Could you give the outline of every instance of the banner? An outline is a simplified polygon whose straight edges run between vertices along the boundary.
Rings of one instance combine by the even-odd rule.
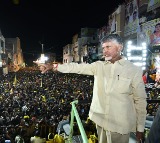
[[[159,23],[155,23],[157,24],[155,25],[151,35],[150,36],[150,44],[152,47],[156,46],[160,46],[160,22],[157,22]]]
[[[146,42],[147,45],[150,45],[150,47],[154,48],[158,46],[160,46],[160,18],[156,19],[155,19],[142,24],[141,24],[139,29],[140,29],[137,34],[137,40],[139,46],[142,42]]]
[[[138,24],[139,26],[138,11],[137,2],[138,1],[134,0],[133,1],[127,4],[126,3],[125,10],[125,24],[124,35],[125,37],[128,36],[137,32]]]

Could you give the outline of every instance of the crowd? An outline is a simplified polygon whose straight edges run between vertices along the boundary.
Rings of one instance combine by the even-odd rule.
[[[13,143],[19,142],[17,140],[18,136],[22,137],[25,143],[30,143],[32,137],[38,134],[38,136],[47,140],[48,140],[48,134],[53,131],[53,135],[57,133],[56,128],[57,130],[58,123],[64,119],[69,119],[71,110],[71,102],[75,100],[85,100],[89,102],[86,104],[78,104],[77,109],[80,116],[81,120],[87,120],[93,88],[93,76],[73,74],[67,74],[56,72],[48,72],[42,75],[39,70],[28,70],[24,69],[16,72],[11,72],[8,74],[0,76],[0,143],[6,142],[4,140],[9,140]]]
[[[79,114],[82,121],[87,121],[88,117],[89,109],[92,97],[94,77],[89,75],[71,74],[56,72],[49,71],[43,74],[37,69],[32,68],[28,69],[24,68],[16,72],[9,72],[9,74],[3,75],[0,76],[0,143],[5,143],[5,141],[9,140],[13,143],[20,143],[20,139],[22,139],[22,143],[29,143],[37,136],[44,140],[44,142],[48,140],[48,135],[52,132],[55,136],[57,133],[57,128],[60,121],[65,120],[70,118],[71,106],[71,102],[75,100],[84,100],[89,102],[85,104],[77,104],[77,109]],[[84,127],[86,132],[90,132],[91,127]],[[148,112],[150,111],[148,106]]]

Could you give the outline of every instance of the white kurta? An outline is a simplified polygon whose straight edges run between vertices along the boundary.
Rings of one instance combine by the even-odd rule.
[[[127,134],[133,131],[138,131],[142,132],[144,131],[146,116],[146,104],[147,106],[146,97],[146,93],[143,80],[142,79],[142,72],[141,68],[134,65],[130,62],[124,59],[120,59],[122,60],[117,61],[113,64],[109,62],[102,61],[98,61],[91,64],[80,64],[74,63],[58,65],[57,71],[64,73],[75,73],[80,74],[93,75],[94,77],[93,98],[91,104],[89,115],[90,119],[100,126],[107,130],[112,132],[116,132],[122,134]]]

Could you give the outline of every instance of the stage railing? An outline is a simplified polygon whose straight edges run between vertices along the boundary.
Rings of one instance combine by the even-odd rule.
[[[77,110],[75,104],[77,104],[81,102],[77,100],[76,100],[72,102],[71,103],[72,107],[71,114],[70,129],[70,134],[68,139],[69,143],[72,143],[73,132],[74,118],[74,116],[77,122],[78,126],[78,127],[80,131],[82,137],[83,143],[88,143],[88,139],[84,129],[83,126],[83,125],[80,118]],[[85,104],[85,101],[84,102]]]

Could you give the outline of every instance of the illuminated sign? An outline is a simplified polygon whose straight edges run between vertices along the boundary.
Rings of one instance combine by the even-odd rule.
[[[146,44],[144,43],[142,43],[142,47],[138,47],[131,44],[133,43],[130,41],[129,40],[127,47],[127,59],[132,62],[134,62],[132,63],[138,66],[141,66],[143,70],[146,68],[146,61],[147,53]]]

